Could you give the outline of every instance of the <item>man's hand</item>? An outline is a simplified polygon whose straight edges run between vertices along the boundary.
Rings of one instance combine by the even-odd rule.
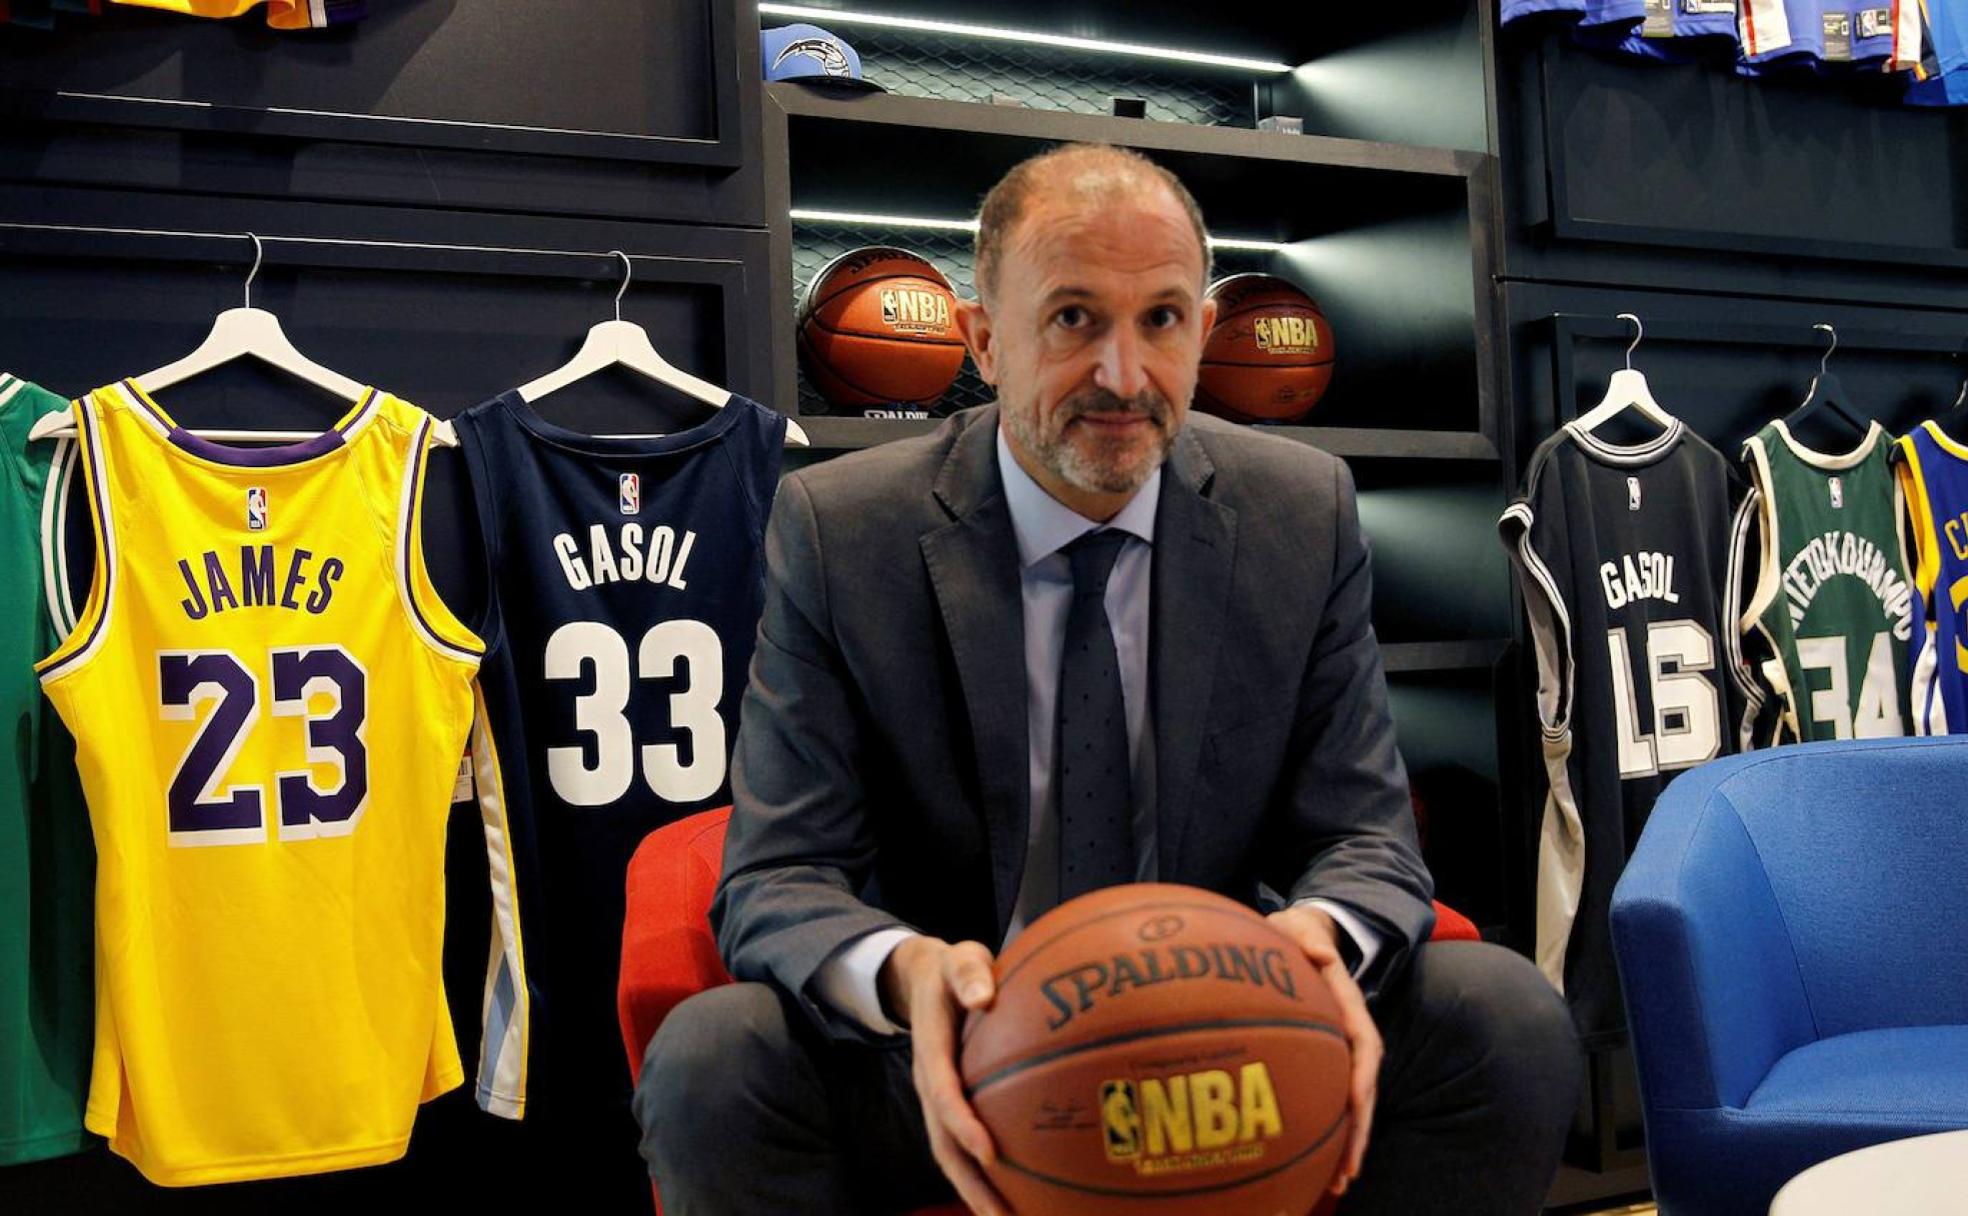
[[[1384,1046],[1358,986],[1348,971],[1337,945],[1340,930],[1329,915],[1317,908],[1295,905],[1270,914],[1267,921],[1298,943],[1337,999],[1344,1029],[1353,1053],[1349,1104],[1354,1122],[1347,1152],[1330,1190],[1337,1197],[1359,1176],[1367,1145],[1377,1093],[1377,1082]]]
[[[1011,1216],[1010,1205],[994,1190],[982,1167],[994,1160],[995,1150],[990,1135],[966,1099],[957,1067],[957,1049],[963,1011],[987,1009],[996,995],[992,954],[976,941],[951,944],[932,937],[916,935],[898,944],[881,966],[876,985],[888,1016],[909,1029],[912,1039],[913,1075],[935,1160],[967,1206],[980,1216]]]

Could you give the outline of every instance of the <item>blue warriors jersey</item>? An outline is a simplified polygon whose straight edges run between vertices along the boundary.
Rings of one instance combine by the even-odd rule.
[[[1737,70],[1749,76],[1780,69],[1866,67],[1897,71],[1911,70],[1921,57],[1922,37],[1917,0],[1742,0],[1739,24],[1740,57]]]
[[[1951,106],[1968,104],[1968,14],[1948,0],[1919,0],[1921,33],[1924,39],[1921,60],[1915,67],[1906,97],[1908,104],[1928,106]]]
[[[1587,0],[1585,15],[1574,35],[1581,44],[1651,59],[1682,63],[1719,50],[1733,50],[1737,17],[1736,0]]]
[[[1931,420],[1897,441],[1897,472],[1907,505],[1908,549],[1914,565],[1914,594],[1912,598],[1911,699],[1913,734],[1968,733],[1968,448],[1948,436]]]
[[[1501,0],[1501,20],[1506,24],[1539,14],[1553,13],[1578,19],[1572,36],[1578,43],[1600,50],[1614,50],[1643,57],[1675,61],[1691,59],[1706,49],[1703,43],[1732,46],[1736,31],[1736,0]]]
[[[592,1136],[560,1138],[609,1150],[640,1175],[615,1004],[627,863],[648,832],[687,814],[729,803],[728,761],[763,599],[762,531],[777,483],[785,417],[739,396],[693,429],[660,437],[600,439],[552,425],[514,392],[468,410],[455,421],[485,533],[493,584],[472,761],[495,881],[505,896],[495,908],[478,1089],[480,1106],[507,1117],[594,1128]]]
[[[1539,14],[1550,13],[1576,17],[1584,13],[1586,5],[1584,0],[1501,0],[1501,22],[1507,24]]]

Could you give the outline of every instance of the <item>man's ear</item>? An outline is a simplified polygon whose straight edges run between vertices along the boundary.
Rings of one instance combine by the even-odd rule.
[[[984,302],[960,299],[956,303],[955,322],[968,348],[979,375],[984,382],[995,387],[997,383],[995,363],[994,330],[992,321]]]
[[[1201,331],[1206,339],[1213,329],[1217,318],[1219,301],[1214,298],[1205,298],[1198,313],[1201,324]]]

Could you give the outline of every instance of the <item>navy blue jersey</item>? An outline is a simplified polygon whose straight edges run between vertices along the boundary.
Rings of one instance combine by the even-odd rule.
[[[630,1081],[615,1013],[626,866],[648,832],[696,811],[729,803],[728,763],[763,598],[763,530],[777,482],[786,424],[784,416],[736,395],[700,426],[661,437],[597,438],[552,425],[513,391],[460,414],[455,424],[483,525],[492,581],[471,762],[487,838],[495,900],[478,1083],[478,1103],[493,1113],[625,1128],[633,1162]]]

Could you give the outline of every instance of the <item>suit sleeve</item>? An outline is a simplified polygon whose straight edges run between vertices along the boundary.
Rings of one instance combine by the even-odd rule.
[[[869,1030],[816,998],[814,975],[836,953],[869,933],[906,925],[857,897],[873,871],[877,839],[864,797],[862,729],[848,673],[832,628],[821,556],[822,533],[811,496],[798,475],[786,479],[776,499],[766,531],[765,601],[732,764],[733,809],[726,840],[723,872],[710,914],[721,953],[735,979],[773,982],[796,999],[830,1037],[872,1041]]]
[[[1287,752],[1288,762],[1271,822],[1266,881],[1294,901],[1316,897],[1344,904],[1381,935],[1382,949],[1358,978],[1369,997],[1403,966],[1410,952],[1433,929],[1432,880],[1419,854],[1405,770],[1398,752],[1378,646],[1370,621],[1371,585],[1368,546],[1360,528],[1352,478],[1343,464],[1335,463],[1332,584],[1301,682],[1297,712]]]

